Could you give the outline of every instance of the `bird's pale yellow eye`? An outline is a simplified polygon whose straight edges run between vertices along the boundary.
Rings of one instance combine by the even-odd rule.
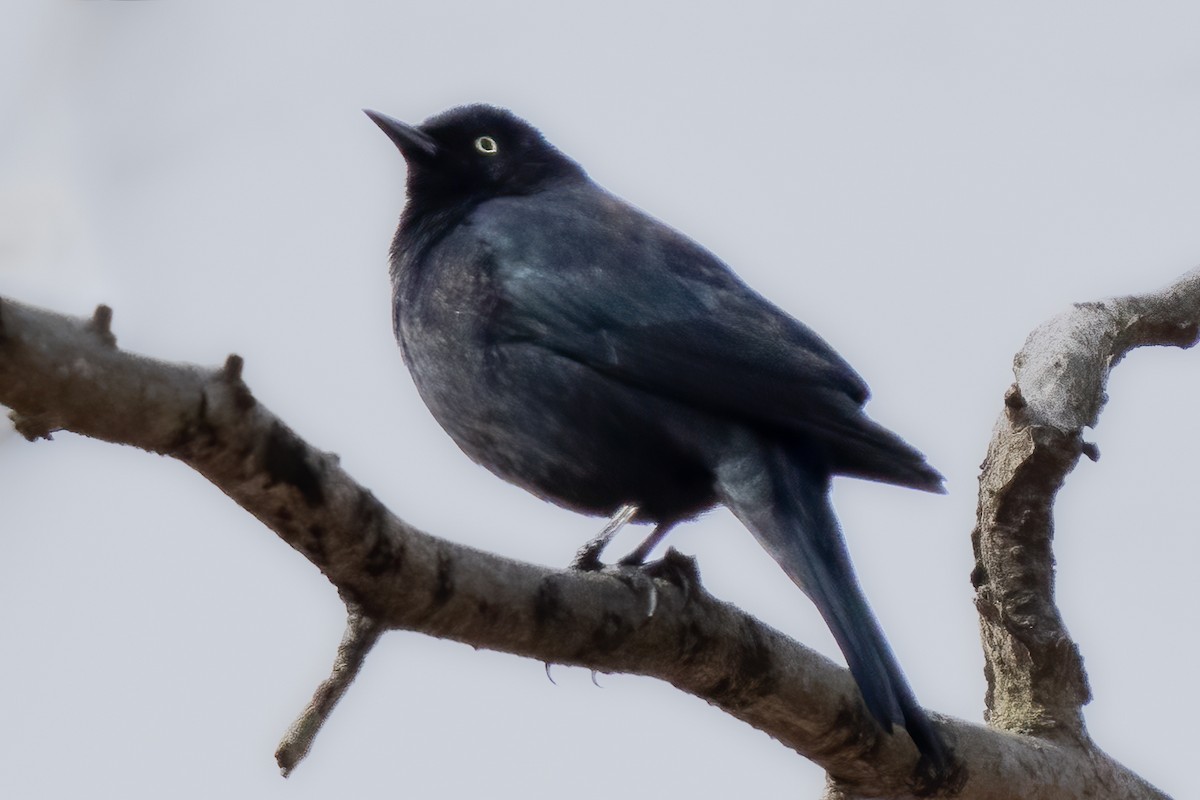
[[[498,151],[498,146],[496,141],[490,136],[481,136],[475,140],[475,148],[481,153],[485,155],[495,155]]]

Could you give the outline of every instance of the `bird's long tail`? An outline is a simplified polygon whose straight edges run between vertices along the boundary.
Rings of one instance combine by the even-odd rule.
[[[807,464],[802,455],[778,444],[759,440],[723,463],[718,470],[718,488],[723,500],[795,582],[810,597],[829,626],[846,659],[870,713],[889,734],[894,723],[904,727],[923,755],[940,771],[948,762],[947,749],[918,703],[866,601],[850,563],[848,552],[828,497],[830,478],[825,470]]]

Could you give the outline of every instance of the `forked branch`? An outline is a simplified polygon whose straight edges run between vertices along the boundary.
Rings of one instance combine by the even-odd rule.
[[[519,563],[429,536],[400,521],[340,468],[336,457],[311,447],[255,399],[242,379],[242,360],[232,356],[219,371],[149,360],[116,349],[107,309],[86,322],[0,300],[0,402],[12,408],[20,430],[31,440],[62,429],[167,455],[188,463],[317,566],[361,616],[352,617],[334,673],[281,746],[281,765],[293,767],[374,640],[386,628],[406,629],[550,662],[657,677],[766,732],[823,767],[837,781],[829,796],[952,796],[982,800],[1094,797],[1163,798],[1160,793],[1077,737],[1034,738],[932,715],[964,766],[951,780],[932,785],[916,768],[916,751],[905,735],[883,735],[869,717],[848,672],[696,586],[686,593],[667,581],[658,581],[656,613],[648,617],[644,597],[614,578]],[[984,628],[1023,629],[1020,612],[1033,608],[1035,621],[1056,620],[1047,573],[1007,572],[1008,556],[990,557],[996,543],[981,501],[981,523],[976,537],[981,566],[977,571]],[[1076,405],[1041,401],[1048,383],[1028,360],[1018,368],[1018,389],[1003,420],[1028,441],[1023,450],[993,445],[988,475],[1019,474],[1047,430],[1061,431],[1054,410]],[[1194,340],[1196,323],[1170,317],[1158,295],[1100,305],[1126,322],[1116,326],[1102,369],[1131,346],[1151,342],[1149,331],[1171,344]],[[1026,678],[1051,724],[999,726],[1034,733],[1078,730],[1062,710],[1082,703],[1078,679],[1069,674],[1058,682]],[[1042,482],[1013,495],[1014,478],[982,489],[1048,507],[1059,482],[1084,446],[1067,441],[1065,463],[1031,470]],[[997,727],[1012,691],[994,676],[1010,668],[1005,658],[1042,660],[1042,651],[1017,639],[1024,651],[998,649],[990,656],[992,725]],[[1194,305],[1195,274],[1175,288],[1176,302]],[[1029,639],[1051,655],[1062,650],[1063,638],[1055,634]],[[1130,307],[1141,309],[1142,323],[1129,322]],[[1047,544],[1032,561],[1049,557]]]

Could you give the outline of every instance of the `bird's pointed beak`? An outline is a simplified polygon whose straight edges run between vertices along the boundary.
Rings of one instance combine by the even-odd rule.
[[[439,151],[437,143],[428,135],[415,127],[373,110],[364,109],[364,113],[387,135],[400,150],[406,160],[427,160],[436,157]]]

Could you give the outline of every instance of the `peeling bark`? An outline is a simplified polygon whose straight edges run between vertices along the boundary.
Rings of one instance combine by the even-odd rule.
[[[1004,410],[996,424],[981,473],[977,525],[972,538],[977,563],[972,576],[985,654],[987,722],[1000,729],[1089,746],[1081,708],[1092,698],[1079,648],[1072,640],[1054,602],[1053,499],[1082,454],[1098,459],[1098,449],[1083,440],[1083,428],[1095,426],[1107,396],[1105,390],[1110,370],[1134,347],[1154,345],[1189,347],[1196,342],[1200,323],[1200,273],[1197,269],[1160,292],[1077,305],[1035,328],[1014,360],[1015,382],[1006,395]]]

